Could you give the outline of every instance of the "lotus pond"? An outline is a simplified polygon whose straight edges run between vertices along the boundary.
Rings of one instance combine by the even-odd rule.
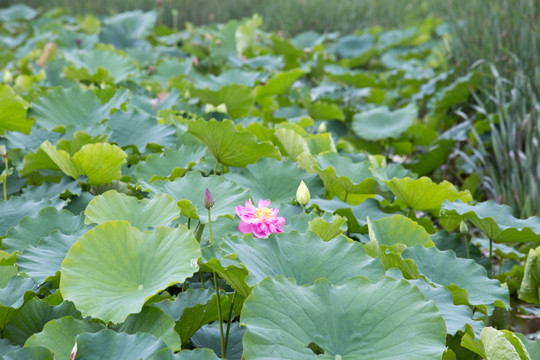
[[[293,38],[260,31],[260,16],[215,26],[192,27],[180,32],[156,25],[157,13],[135,11],[102,18],[69,16],[58,9],[43,14],[20,4],[0,11],[0,147],[3,157],[3,196],[0,202],[0,359],[322,359],[539,359],[540,351],[532,321],[539,314],[540,218],[516,219],[509,207],[481,198],[477,190],[481,180],[458,154],[489,130],[489,119],[463,120],[481,75],[474,71],[459,75],[447,66],[446,25],[432,19],[412,28],[393,30],[370,28],[350,35],[303,33]]]

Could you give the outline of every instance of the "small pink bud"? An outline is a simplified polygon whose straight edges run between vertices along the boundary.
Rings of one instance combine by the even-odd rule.
[[[208,189],[207,187],[203,198],[203,203],[205,208],[208,209],[212,208],[214,206],[214,202]]]

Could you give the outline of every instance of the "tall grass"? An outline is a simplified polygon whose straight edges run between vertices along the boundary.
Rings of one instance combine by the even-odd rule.
[[[489,131],[482,135],[473,130],[473,137],[475,141],[468,154],[461,153],[462,157],[471,165],[476,173],[481,177],[483,190],[491,198],[511,206],[520,218],[538,215],[540,202],[540,97],[533,81],[522,72],[516,72],[510,80],[501,75],[495,66],[490,64],[491,76],[494,83],[493,91],[483,90],[483,96],[476,96],[476,115],[487,120],[489,124]],[[468,114],[460,113],[465,119],[470,120]]]

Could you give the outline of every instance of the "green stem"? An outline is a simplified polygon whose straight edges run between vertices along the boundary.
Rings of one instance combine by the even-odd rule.
[[[492,260],[493,252],[492,254],[493,248],[493,241],[494,240],[490,239],[489,250],[489,260],[491,268],[491,275],[493,278],[493,265]]]
[[[303,213],[304,215],[308,213],[306,213],[305,205],[304,204],[300,205],[302,206]]]
[[[469,243],[467,238],[466,235],[464,239],[465,241],[465,247],[467,259],[470,259],[469,247]]]
[[[219,162],[216,160],[216,163],[214,169],[214,175],[217,175],[217,171]]]
[[[202,273],[202,271],[199,271],[199,281],[200,279],[202,289],[205,289],[204,280]]]
[[[214,284],[217,297],[217,303],[218,313],[219,325],[221,344],[222,355],[221,358],[225,358],[226,347],[225,346],[225,339],[223,331],[223,319],[221,307],[221,303],[216,273],[214,272],[213,271]]]
[[[188,217],[187,226],[189,230],[190,228],[191,218]]]
[[[219,325],[221,344],[221,350],[222,355],[221,358],[225,358],[226,347],[225,346],[225,340],[223,330],[223,319],[221,306],[221,302],[218,285],[217,276],[214,270],[213,272],[214,285],[215,289],[217,298],[217,307],[218,313]],[[208,216],[209,234],[212,247],[214,243],[213,238],[212,228],[211,213],[210,208],[208,208]]]
[[[209,220],[208,224],[209,226],[210,242],[212,246],[214,245],[213,236],[212,230],[211,213],[210,209],[208,209],[208,220]]]
[[[4,157],[5,165],[6,177],[4,180],[3,184],[3,188],[4,200],[7,201],[7,178],[9,173],[8,164],[8,160],[7,156]]]
[[[346,191],[344,199],[344,202],[347,202],[348,192]]]
[[[229,317],[227,325],[225,340],[225,349],[223,352],[223,358],[224,356],[225,358],[228,345],[230,329],[230,325],[232,321],[233,317],[233,310],[236,297],[237,293],[237,292],[235,289],[233,296],[232,302],[230,308]]]

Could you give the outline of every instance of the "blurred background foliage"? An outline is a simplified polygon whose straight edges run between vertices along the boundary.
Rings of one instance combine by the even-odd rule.
[[[75,15],[88,13],[106,15],[134,9],[149,10],[161,7],[159,20],[162,24],[183,29],[186,21],[198,25],[213,23],[224,23],[231,19],[239,19],[257,13],[264,19],[263,29],[269,31],[280,31],[290,36],[306,31],[349,33],[369,27],[399,28],[419,24],[428,17],[440,18],[449,25],[452,36],[450,40],[453,65],[468,66],[480,59],[485,59],[510,70],[516,67],[510,53],[519,54],[520,64],[528,75],[533,75],[539,62],[540,36],[538,26],[538,11],[540,7],[540,0],[408,0],[340,0],[336,1],[318,0],[281,0],[265,1],[243,0],[130,0],[118,1],[104,0],[84,1],[62,0],[0,0],[0,8],[17,3],[24,3],[35,8],[50,9],[54,7],[63,7]]]

